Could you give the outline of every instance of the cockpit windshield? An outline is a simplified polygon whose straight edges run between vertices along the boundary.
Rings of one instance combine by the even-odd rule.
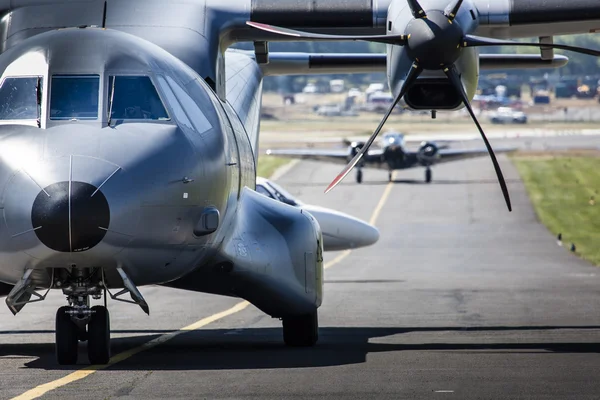
[[[99,85],[100,79],[99,75],[53,75],[52,80],[50,110],[50,120],[93,120],[98,118],[98,113]]]
[[[150,78],[146,76],[110,76],[109,81],[109,111],[111,120],[124,120],[128,119],[145,120],[168,120],[169,116]]]
[[[39,118],[38,101],[37,95],[38,85],[38,81],[42,78],[34,77],[6,77],[0,87],[0,120],[27,120]]]
[[[391,144],[398,145],[404,145],[404,136],[402,133],[394,132],[389,132],[391,133],[386,133],[383,138],[385,145],[393,145]]]

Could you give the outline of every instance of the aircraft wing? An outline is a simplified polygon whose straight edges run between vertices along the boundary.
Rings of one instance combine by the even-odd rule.
[[[291,158],[331,162],[342,164],[344,165],[348,163],[352,157],[349,149],[310,149],[270,149],[265,152],[268,155]],[[381,159],[382,151],[381,149],[370,149],[368,153],[364,158],[365,162],[370,163],[377,162]]]
[[[468,149],[459,149],[445,148],[438,151],[439,158],[436,160],[435,164],[443,163],[453,161],[458,161],[464,159],[472,158],[476,157],[487,156],[488,152],[486,148]],[[518,149],[514,147],[505,147],[503,148],[494,148],[494,153],[496,154],[512,152]]]

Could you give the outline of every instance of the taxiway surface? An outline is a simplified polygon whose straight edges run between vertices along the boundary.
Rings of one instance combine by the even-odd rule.
[[[369,221],[386,191],[388,195],[376,221],[382,239],[370,248],[355,250],[343,259],[339,253],[326,253],[326,261],[340,260],[325,271],[325,300],[320,312],[321,337],[317,346],[309,349],[285,348],[279,323],[250,306],[192,332],[185,332],[160,345],[141,352],[106,369],[75,376],[71,384],[56,380],[72,375],[88,361],[83,347],[79,367],[61,368],[55,364],[53,350],[54,313],[64,301],[57,293],[45,302],[27,305],[16,318],[4,307],[0,307],[0,399],[9,399],[37,387],[38,392],[28,392],[26,398],[51,388],[43,398],[79,399],[268,398],[347,398],[476,399],[557,398],[598,399],[600,388],[597,372],[600,368],[600,271],[557,245],[553,236],[537,220],[517,173],[505,156],[501,160],[513,201],[513,213],[507,213],[489,158],[479,158],[435,167],[433,184],[424,184],[422,169],[396,172],[396,182],[388,186],[386,171],[366,170],[363,185],[355,185],[351,176],[328,196],[322,193],[331,178],[337,174],[340,166],[307,162],[298,163],[278,181],[303,201],[337,208]],[[115,355],[236,305],[239,300],[155,287],[141,289],[152,309],[149,318],[136,306],[110,302]]]

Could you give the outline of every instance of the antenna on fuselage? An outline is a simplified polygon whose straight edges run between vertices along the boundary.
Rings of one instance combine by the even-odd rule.
[[[106,28],[106,24],[107,10],[107,1],[104,2],[103,15],[102,24],[102,28]]]
[[[41,112],[42,96],[41,77],[39,76],[37,77],[36,90],[36,97],[37,119],[37,124],[38,128],[41,128]]]
[[[112,116],[113,101],[114,95],[114,90],[115,86],[116,76],[113,76],[112,79],[110,94],[109,104],[108,117],[108,124],[109,128],[111,126]]]

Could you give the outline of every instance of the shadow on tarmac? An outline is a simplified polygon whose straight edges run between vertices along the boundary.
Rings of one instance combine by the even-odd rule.
[[[398,343],[399,339],[395,339],[395,343],[371,343],[370,339],[415,332],[490,332],[568,330],[600,330],[600,326],[492,326],[488,327],[432,327],[374,328],[360,327],[340,328],[330,327],[320,328],[320,342],[313,348],[290,348],[283,344],[281,328],[261,328],[230,330],[203,330],[186,332],[167,342],[110,367],[111,370],[202,370],[300,368],[331,366],[364,363],[368,353],[403,351],[462,351],[482,353],[501,352],[507,354],[532,353],[600,353],[600,343],[551,342],[511,343],[498,342],[482,343],[459,342],[453,343],[414,343],[414,336],[410,343]],[[14,343],[0,345],[0,359],[36,357],[34,360],[25,360],[24,368],[50,370],[76,370],[86,366],[87,360],[85,342],[80,345],[79,365],[64,367],[56,364],[53,343],[35,344]],[[158,337],[155,330],[143,331],[121,331],[113,333],[125,332],[148,333],[148,335],[112,339],[112,353],[115,355]],[[32,330],[10,334],[31,334]]]

